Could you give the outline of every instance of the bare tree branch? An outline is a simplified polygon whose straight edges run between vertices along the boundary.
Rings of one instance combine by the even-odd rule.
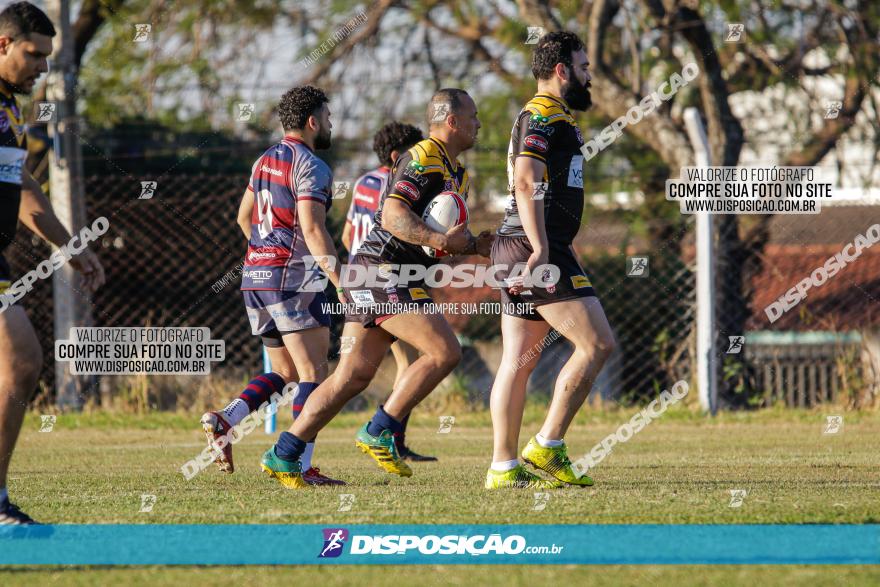
[[[521,20],[533,26],[541,26],[549,31],[558,30],[561,28],[561,24],[553,14],[548,2],[545,0],[517,0]]]
[[[448,36],[460,39],[468,44],[471,49],[471,56],[476,59],[488,63],[491,71],[503,79],[507,84],[514,86],[520,83],[521,79],[502,66],[499,58],[494,57],[485,45],[482,40],[495,34],[496,29],[490,27],[485,20],[481,20],[469,23],[459,23],[454,29],[438,23],[437,19],[431,18],[431,7],[419,17],[419,22],[426,26],[439,31]]]
[[[336,45],[316,64],[307,78],[302,83],[307,85],[315,84],[323,78],[329,71],[334,62],[347,56],[356,47],[364,41],[373,37],[378,33],[382,21],[389,9],[396,5],[398,0],[377,0],[367,12],[367,22],[355,33],[347,37],[343,42]]]
[[[606,116],[613,119],[624,116],[629,108],[636,106],[642,97],[623,86],[616,78],[604,60],[603,51],[605,44],[606,34],[617,8],[616,0],[596,0],[593,4],[591,13],[587,52],[591,64],[592,90],[596,107]],[[693,151],[684,133],[678,128],[667,114],[658,109],[650,116],[643,118],[639,124],[627,127],[627,131],[646,143],[656,152],[671,169],[677,169],[693,162]]]

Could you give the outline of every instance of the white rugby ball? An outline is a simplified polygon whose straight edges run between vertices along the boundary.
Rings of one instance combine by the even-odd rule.
[[[468,222],[468,211],[466,202],[462,196],[455,192],[445,191],[439,194],[429,202],[422,215],[423,220],[430,229],[440,232],[445,233],[454,227]],[[424,251],[433,258],[439,258],[447,255],[446,251],[440,251],[423,245]]]

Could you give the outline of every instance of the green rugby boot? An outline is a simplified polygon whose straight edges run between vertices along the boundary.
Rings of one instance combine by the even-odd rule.
[[[542,447],[533,436],[521,453],[523,460],[538,469],[545,471],[560,481],[572,485],[584,487],[593,485],[594,481],[588,475],[578,476],[572,468],[572,464],[567,454],[567,448],[565,444],[555,447]]]
[[[502,489],[509,488],[532,489],[554,489],[562,487],[564,484],[558,481],[545,479],[526,470],[524,466],[520,464],[508,471],[497,471],[490,468],[487,473],[484,487],[487,489]]]
[[[292,489],[300,489],[309,487],[309,485],[303,478],[300,461],[287,461],[277,456],[274,451],[274,445],[263,454],[261,461],[261,469],[268,474],[270,478],[276,479],[280,482],[282,486]]]
[[[379,436],[371,436],[367,430],[368,424],[366,424],[356,433],[355,444],[363,452],[373,458],[384,471],[404,477],[412,477],[412,470],[398,453],[393,433],[387,429],[382,431]]]

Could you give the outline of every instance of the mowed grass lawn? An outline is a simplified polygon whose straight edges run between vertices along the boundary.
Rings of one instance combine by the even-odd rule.
[[[260,454],[275,440],[258,429],[235,447],[236,474],[224,476],[213,467],[187,482],[178,469],[204,447],[197,415],[167,414],[130,415],[80,414],[59,416],[53,432],[39,433],[39,415],[28,415],[12,465],[10,488],[15,501],[38,520],[53,523],[309,523],[342,525],[360,523],[732,523],[880,523],[880,413],[844,413],[844,426],[838,434],[823,434],[826,416],[840,411],[768,411],[720,415],[710,420],[683,409],[673,409],[615,450],[594,470],[595,488],[556,490],[544,510],[535,512],[533,491],[486,492],[481,486],[491,455],[491,430],[486,412],[459,413],[450,434],[437,434],[438,416],[415,412],[410,427],[410,444],[421,452],[439,455],[440,463],[415,464],[412,479],[390,477],[352,446],[354,431],[370,414],[345,413],[320,435],[315,461],[325,473],[347,480],[348,487],[289,491],[263,476],[258,467]],[[735,584],[760,582],[778,584],[880,584],[880,571],[875,567],[657,567],[470,567],[392,568],[396,584],[528,584],[559,579],[559,573],[594,584]],[[235,569],[193,569],[18,570],[0,577],[14,583],[179,584],[198,571],[197,579],[224,582],[235,577],[264,584],[279,584],[292,580],[318,580],[323,586],[386,583],[389,571],[380,568],[284,569],[239,567]],[[566,439],[573,457],[581,455],[634,414],[637,408],[617,408],[605,411],[585,410]],[[540,409],[529,407],[522,442],[539,427]],[[349,512],[338,512],[341,493],[354,494],[356,501]],[[143,493],[157,496],[152,513],[139,513]],[[747,490],[741,507],[730,507],[732,489]],[[289,414],[280,417],[279,427],[289,424]]]

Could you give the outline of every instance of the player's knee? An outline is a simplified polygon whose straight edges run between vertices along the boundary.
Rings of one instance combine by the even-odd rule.
[[[606,333],[597,337],[593,344],[593,352],[597,359],[601,360],[603,362],[607,360],[612,354],[616,348],[616,341],[611,333]]]
[[[14,368],[12,370],[15,388],[23,393],[29,399],[32,393],[34,392],[39,381],[43,363],[42,356],[42,352],[38,344],[26,354],[21,354],[13,359]]]
[[[575,352],[580,354],[590,359],[603,363],[609,358],[616,348],[616,343],[612,334],[600,334],[596,337],[587,340],[575,341]]]
[[[460,362],[462,358],[462,350],[460,345],[457,340],[453,340],[444,345],[435,353],[433,357],[439,369],[450,373]]]
[[[539,361],[539,356],[530,359],[524,362],[520,359],[516,359],[510,363],[510,367],[514,370],[522,373],[526,375],[531,374],[536,367]]]
[[[344,373],[339,373],[333,374],[337,379],[340,392],[348,397],[352,397],[363,391],[369,384],[372,380],[375,371],[363,369],[357,369]]]

